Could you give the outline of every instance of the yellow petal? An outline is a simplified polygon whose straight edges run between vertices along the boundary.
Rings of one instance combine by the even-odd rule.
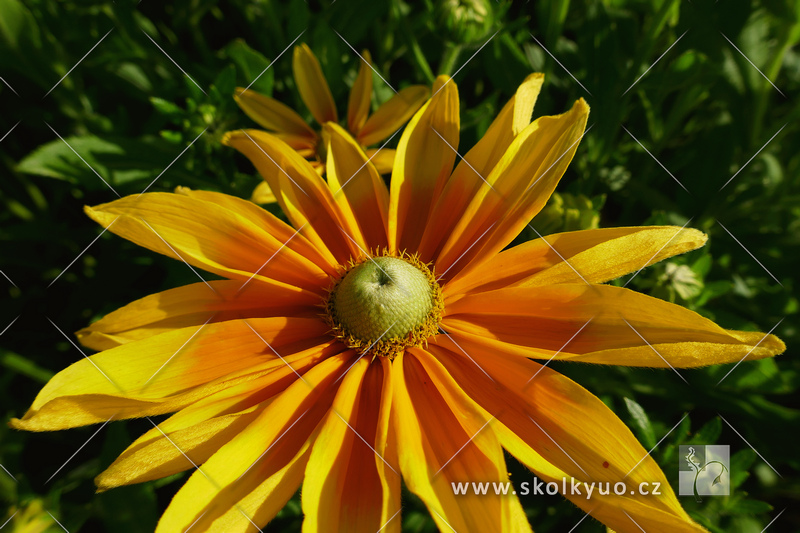
[[[329,354],[339,343],[331,343],[327,325],[320,319],[254,318],[246,321],[237,320],[197,327],[182,328],[142,340],[125,344],[79,360],[54,376],[38,394],[31,407],[21,420],[12,419],[13,427],[33,431],[48,431],[104,422],[113,417],[117,419],[146,416],[176,411],[195,401],[235,382],[254,378],[259,371],[269,370],[285,363],[265,345],[265,340],[283,357],[326,343],[320,353]]]
[[[202,464],[221,447],[231,440],[260,415],[263,408],[251,408],[243,412],[220,416],[201,422],[184,429],[168,431],[161,427],[151,429],[125,450],[108,469],[94,479],[99,492],[125,485],[160,479],[193,468],[193,464]]]
[[[389,246],[391,250],[416,250],[425,228],[431,210],[451,172],[459,139],[459,106],[458,93],[454,83],[444,83],[448,78],[440,76],[441,89],[414,116],[403,133],[398,146],[391,181],[388,227]]]
[[[701,532],[705,530],[693,522],[683,510],[659,467],[630,431],[604,403],[582,387],[556,372],[524,358],[510,357],[500,352],[464,347],[469,359],[445,337],[438,346],[429,346],[430,350],[470,397],[498,419],[496,431],[505,447],[544,479],[556,481],[558,488],[568,487],[566,496],[586,510],[590,510],[593,517],[620,531],[637,531],[625,512],[648,531]],[[582,482],[611,483],[625,482],[627,488],[623,496],[602,497],[596,489],[588,500],[585,491],[579,497],[571,493],[571,482],[573,478]],[[642,482],[648,488],[659,482],[660,495],[631,494],[631,489],[638,489]]]
[[[249,381],[244,381],[216,392],[189,405],[141,436],[118,457],[111,466],[94,480],[100,491],[122,485],[163,478],[193,467],[204,462],[258,417],[276,395],[280,394],[297,379],[298,374],[304,373],[320,361],[321,349],[307,351],[300,357],[293,357],[284,364],[268,371]]]
[[[319,62],[307,44],[303,43],[294,48],[293,59],[293,70],[296,83],[302,99],[316,120],[321,125],[329,121],[338,122],[337,114],[334,101],[330,89],[321,69]]]
[[[395,95],[379,107],[366,121],[359,131],[351,129],[351,132],[357,133],[357,139],[364,147],[376,144],[390,137],[408,121],[419,108],[423,105],[431,93],[426,86],[417,85],[402,89]]]
[[[396,152],[394,149],[384,148],[382,149],[379,148],[375,149],[367,149],[365,152],[369,159],[371,164],[375,167],[379,174],[386,174],[391,173],[393,166]]]
[[[531,531],[527,521],[518,519],[523,515],[518,498],[510,495],[500,496],[490,493],[486,495],[455,495],[451,483],[474,482],[508,483],[507,471],[501,448],[490,426],[491,420],[488,414],[467,397],[442,366],[429,353],[415,347],[393,361],[395,375],[392,412],[393,424],[397,432],[400,466],[406,486],[423,500],[441,531]]]
[[[238,87],[234,94],[234,99],[241,109],[253,120],[261,126],[270,131],[292,134],[312,140],[316,137],[314,130],[306,124],[302,117],[286,105],[278,101],[260,94],[254,91]]]
[[[148,193],[140,195],[130,196],[85,210],[91,218],[111,231],[141,246],[225,277],[246,281],[250,279],[272,279],[316,291],[327,284],[328,273],[309,259],[307,253],[313,254],[324,264],[331,268],[311,245],[289,227],[250,202],[229,197],[230,204],[217,203],[181,194],[159,193]],[[259,210],[264,216],[251,216],[247,209]],[[284,240],[277,238],[274,233],[279,234]]]
[[[263,205],[278,202],[276,197],[269,187],[268,183],[265,181],[261,181],[256,187],[253,192],[251,197],[251,201],[255,203]]]
[[[302,479],[302,470],[298,471],[290,465],[305,466],[307,445],[316,438],[315,429],[328,411],[339,383],[337,379],[354,361],[355,353],[349,353],[328,358],[313,367],[275,399],[254,421],[235,438],[220,449],[194,473],[175,496],[159,522],[157,533],[184,531],[194,523],[198,531],[243,531],[246,526],[252,528],[248,518],[259,527],[264,526],[295,492]]]
[[[595,229],[549,235],[529,241],[504,251],[462,276],[458,276],[445,286],[445,294],[458,294],[491,290],[499,288],[585,282],[594,283],[603,283],[675,255],[679,255],[703,246],[707,239],[706,235],[696,229],[668,226],[654,227],[634,227]]]
[[[184,187],[177,187],[175,192],[197,199],[215,204],[234,212],[244,217],[255,225],[267,231],[270,235],[287,244],[289,248],[296,251],[304,257],[310,260],[331,275],[336,273],[337,264],[327,261],[322,255],[309,241],[290,226],[266,210],[234,196],[210,191],[194,190]],[[270,269],[269,265],[265,269]]]
[[[232,146],[247,156],[267,181],[271,189],[276,195],[281,208],[296,228],[302,228],[301,233],[319,249],[338,264],[343,264],[352,258],[360,256],[365,243],[358,226],[342,213],[330,190],[309,163],[278,138],[258,130],[241,130],[227,133],[223,139],[223,143]]]
[[[84,346],[100,351],[176,329],[193,326],[198,326],[207,322],[222,322],[238,318],[248,318],[276,316],[299,316],[312,317],[319,314],[320,295],[299,288],[274,282],[257,281],[243,286],[241,281],[210,281],[207,285],[201,282],[153,294],[133,302],[107,315],[90,326],[82,329],[75,334]]]
[[[468,295],[450,304],[442,326],[449,331],[470,334],[482,344],[526,356],[619,365],[659,367],[694,367],[756,359],[774,356],[784,351],[785,345],[775,336],[752,332],[727,331],[691,310],[623,288],[581,283],[539,287],[516,287]]]
[[[334,198],[345,215],[352,219],[353,224],[358,225],[369,249],[385,248],[387,244],[386,229],[385,223],[388,209],[388,190],[383,180],[374,167],[368,163],[368,158],[361,148],[345,130],[336,124],[330,123],[325,126],[329,139],[327,166],[328,183]]]
[[[357,134],[366,121],[369,113],[372,93],[372,80],[371,57],[368,51],[363,51],[358,75],[351,89],[348,104],[348,129],[352,134]]]
[[[530,124],[532,111],[544,79],[543,74],[531,74],[518,88],[515,95],[506,104],[477,144],[458,163],[436,204],[419,250],[424,261],[432,260],[454,228],[460,217],[480,188],[491,171],[506,151],[517,134]]]
[[[386,427],[380,427],[382,405],[391,402],[391,397],[384,397],[383,393],[388,388],[383,384],[392,378],[383,374],[391,366],[377,362],[373,363],[365,356],[355,364],[344,379],[317,439],[307,466],[302,495],[304,516],[303,531],[316,532],[325,530],[373,533],[380,530],[400,531],[401,519],[391,520],[400,509],[400,477],[398,464],[387,466],[383,451],[376,448],[378,435],[386,434]]]
[[[493,256],[511,242],[539,210],[543,207],[566,169],[576,150],[584,131],[589,110],[588,105],[581,99],[565,114],[553,117],[540,117],[518,135],[483,182],[444,244],[435,264],[438,272],[448,272],[448,280],[462,269],[474,267]]]

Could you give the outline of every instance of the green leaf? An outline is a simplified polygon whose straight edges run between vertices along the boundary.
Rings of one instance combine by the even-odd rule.
[[[233,93],[236,85],[236,67],[233,65],[229,65],[221,71],[216,78],[213,85],[224,99],[227,101]]]
[[[250,86],[251,89],[257,92],[268,96],[272,95],[274,80],[274,73],[273,69],[269,68],[271,61],[257,51],[248,46],[243,40],[237,40],[229,44],[225,50],[228,56],[235,64],[238,72],[237,83],[244,87]]]
[[[656,441],[654,431],[647,415],[643,408],[637,402],[625,396],[624,400],[628,411],[631,416],[634,425],[634,429],[641,440],[643,445],[648,449],[654,448]]]
[[[103,180],[112,186],[122,185],[134,182],[154,179],[175,157],[174,147],[155,139],[136,140],[121,138],[104,138],[88,135],[55,140],[39,147],[19,162],[16,168],[19,172],[64,180],[91,190],[102,190],[108,187]]]
[[[38,28],[31,14],[22,1],[16,0],[4,0],[2,4],[0,20],[0,49],[6,48],[12,50],[18,51],[22,46],[25,41],[32,41],[38,43]]]
[[[0,350],[0,365],[10,370],[24,375],[42,384],[47,383],[54,374],[50,371],[40,367],[34,362],[19,354],[4,350]]]
[[[717,416],[708,422],[699,430],[695,434],[690,441],[694,444],[708,445],[716,443],[721,433],[722,425],[721,421]]]
[[[743,499],[737,501],[736,504],[731,506],[726,509],[729,512],[734,514],[745,515],[760,514],[767,513],[773,510],[773,506],[765,502],[751,499]]]

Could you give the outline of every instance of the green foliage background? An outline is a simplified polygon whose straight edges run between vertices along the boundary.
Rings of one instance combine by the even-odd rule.
[[[359,62],[339,34],[357,49],[370,49],[379,72],[397,88],[416,83],[430,84],[436,72],[454,73],[462,101],[462,154],[477,140],[522,79],[532,71],[546,72],[546,82],[534,115],[562,113],[580,96],[592,106],[589,129],[559,191],[532,225],[542,234],[581,228],[686,223],[711,235],[707,247],[642,271],[630,284],[638,290],[685,305],[729,328],[775,332],[790,348],[778,359],[744,363],[717,385],[733,365],[681,371],[688,385],[671,371],[552,364],[599,396],[626,421],[649,450],[677,487],[678,444],[730,444],[734,490],[730,497],[680,500],[693,517],[714,532],[759,532],[784,510],[768,531],[800,531],[798,425],[797,297],[800,229],[800,99],[800,6],[797,1],[570,0],[534,2],[484,2],[490,12],[482,22],[448,18],[447,3],[366,0],[310,1],[178,0],[173,2],[0,0],[0,271],[0,394],[2,419],[22,415],[47,378],[82,356],[65,336],[115,308],[150,293],[197,280],[185,266],[104,233],[82,213],[82,207],[116,198],[103,179],[121,195],[186,186],[248,196],[259,179],[245,159],[219,143],[225,130],[252,125],[230,98],[235,85],[247,85],[268,66],[252,87],[304,112],[291,76],[291,52],[278,56],[297,35],[317,53],[342,111]],[[70,531],[149,532],[186,475],[95,495],[92,478],[150,424],[142,420],[50,434],[25,434],[0,426],[0,462],[15,479],[0,471],[0,524],[17,511],[3,531],[61,531],[48,512]],[[533,527],[539,532],[570,531],[585,515],[560,497],[522,498]],[[434,531],[434,525],[420,502],[407,493],[404,504],[404,532]],[[302,513],[296,496],[266,530],[298,532]],[[376,76],[374,106],[390,97],[392,91]],[[509,458],[514,482],[529,481],[532,476]],[[588,518],[575,531],[605,531],[599,523]],[[52,480],[47,479],[75,453]]]

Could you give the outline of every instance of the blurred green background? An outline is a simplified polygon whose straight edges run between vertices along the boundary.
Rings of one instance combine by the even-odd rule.
[[[798,362],[795,356],[800,227],[800,49],[800,4],[796,1],[630,0],[526,2],[415,2],[368,0],[311,1],[177,0],[173,2],[0,0],[0,297],[0,417],[21,416],[48,377],[82,356],[65,336],[114,309],[149,293],[197,281],[187,267],[104,233],[82,213],[82,206],[101,203],[144,190],[169,191],[181,185],[248,197],[259,179],[245,159],[219,143],[225,130],[252,125],[230,98],[236,84],[245,86],[269,66],[252,88],[277,98],[306,114],[291,77],[291,51],[277,58],[297,35],[317,53],[341,112],[359,61],[337,32],[357,49],[370,49],[377,69],[394,87],[430,83],[436,73],[455,73],[462,104],[461,154],[467,152],[528,72],[545,71],[546,81],[534,115],[562,113],[580,96],[591,104],[590,129],[554,198],[532,224],[542,234],[582,228],[686,223],[711,235],[707,247],[641,271],[630,287],[687,306],[731,329],[774,331],[790,348],[776,360],[742,363],[717,385],[734,365],[682,371],[688,385],[671,371],[551,364],[597,394],[631,426],[647,450],[656,445],[653,455],[676,488],[680,443],[731,445],[732,496],[680,501],[694,518],[714,532],[759,532],[786,509],[767,531],[799,531]],[[53,516],[69,531],[149,532],[186,475],[95,495],[92,479],[150,423],[131,421],[50,434],[27,434],[0,427],[0,512],[4,532],[61,531]],[[537,532],[570,531],[585,515],[560,497],[526,497],[522,501]],[[427,532],[436,529],[419,500],[404,495],[404,532]],[[266,531],[299,531],[302,513],[296,496]],[[376,75],[373,108],[394,94]],[[509,467],[517,484],[532,477],[510,458]],[[583,520],[575,532],[605,531],[597,521]]]

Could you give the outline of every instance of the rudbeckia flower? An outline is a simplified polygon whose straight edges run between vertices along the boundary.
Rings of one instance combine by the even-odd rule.
[[[660,484],[660,495],[601,493],[564,496],[617,532],[641,531],[702,532],[680,505],[661,470],[619,418],[592,393],[547,366],[549,360],[655,367],[694,367],[774,356],[785,348],[775,336],[727,330],[685,308],[603,282],[703,244],[707,238],[700,231],[670,227],[628,227],[568,232],[504,249],[544,205],[576,151],[590,111],[582,99],[563,115],[529,119],[543,78],[529,77],[479,141],[454,168],[459,137],[459,100],[455,83],[438,78],[432,98],[412,117],[400,140],[388,188],[360,144],[335,122],[326,123],[328,182],[283,140],[259,131],[229,134],[226,142],[246,155],[268,180],[292,226],[252,203],[222,194],[181,189],[178,194],[148,193],[86,209],[90,217],[121,237],[226,279],[197,283],[148,296],[112,313],[77,334],[83,344],[102,351],[61,371],[45,386],[23,418],[12,420],[13,427],[34,431],[57,430],[121,419],[172,414],[135,441],[96,481],[100,490],[192,471],[159,521],[158,532],[249,531],[268,523],[302,485],[303,531],[396,532],[401,530],[401,481],[424,502],[441,532],[532,531],[517,495],[455,495],[452,482],[508,482],[504,448],[545,481],[568,487],[573,482]]]
[[[368,51],[363,51],[358,75],[351,89],[348,102],[347,129],[366,152],[379,173],[391,172],[395,151],[391,149],[366,149],[387,139],[406,123],[431,94],[426,86],[416,85],[402,89],[370,115],[370,108],[373,85],[371,57]],[[252,120],[284,141],[310,162],[311,166],[322,176],[325,172],[327,144],[325,129],[315,130],[299,114],[283,103],[248,89],[239,87],[233,96],[240,107]],[[318,125],[322,126],[329,122],[338,123],[339,119],[331,91],[317,59],[309,47],[304,43],[294,48],[293,59],[294,78],[301,98]],[[255,188],[252,199],[257,203],[275,202],[275,196],[265,180]]]

